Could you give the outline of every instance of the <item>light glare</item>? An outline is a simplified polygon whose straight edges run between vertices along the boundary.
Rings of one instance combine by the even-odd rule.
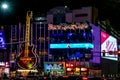
[[[5,3],[3,3],[2,6],[3,9],[7,9],[8,7],[9,6]]]

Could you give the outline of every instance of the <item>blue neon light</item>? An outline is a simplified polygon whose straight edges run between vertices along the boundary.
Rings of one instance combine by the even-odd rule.
[[[0,30],[0,49],[6,49],[5,40],[5,38],[4,31]]]
[[[73,43],[67,44],[69,43],[66,43],[62,44],[50,44],[50,48],[53,49],[68,48],[93,48],[94,47],[93,44],[89,43]]]

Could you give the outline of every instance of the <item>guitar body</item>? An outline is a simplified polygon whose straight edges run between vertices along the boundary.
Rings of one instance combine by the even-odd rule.
[[[24,46],[23,48],[22,46],[21,52],[18,56],[17,60],[18,62],[17,63],[20,68],[25,69],[31,69],[35,67],[37,66],[35,65],[37,65],[39,60],[38,59],[38,55],[36,54],[36,50],[33,44],[32,46],[28,46],[28,50],[25,50]],[[26,57],[25,55],[27,51],[28,55]]]

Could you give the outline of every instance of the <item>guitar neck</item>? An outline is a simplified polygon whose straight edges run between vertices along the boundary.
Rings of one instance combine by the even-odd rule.
[[[28,49],[30,41],[30,21],[32,17],[32,11],[28,11],[30,12],[27,12],[26,21],[26,27],[25,40],[25,55],[24,53],[25,57],[28,57],[28,52],[29,54]]]

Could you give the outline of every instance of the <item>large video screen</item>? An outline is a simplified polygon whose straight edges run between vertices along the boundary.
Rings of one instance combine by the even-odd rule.
[[[117,44],[117,39],[115,37],[111,36],[105,32],[101,31],[101,57],[107,59],[113,60],[117,61],[118,60],[118,56],[117,51],[118,51]]]
[[[0,30],[0,49],[6,49],[5,38],[4,31]]]

